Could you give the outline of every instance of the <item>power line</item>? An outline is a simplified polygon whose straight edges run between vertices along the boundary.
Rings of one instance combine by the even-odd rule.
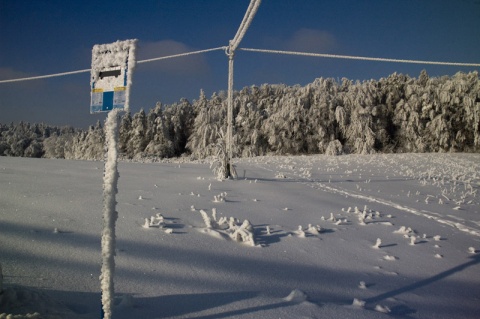
[[[301,52],[276,50],[245,48],[238,48],[239,50],[253,52],[268,53],[290,55],[304,56],[328,58],[345,59],[370,61],[402,63],[436,65],[453,66],[472,67],[480,67],[480,63],[470,63],[448,62],[417,60],[396,59],[353,56],[328,54]],[[0,80],[0,83],[8,83],[49,78],[90,72],[92,69],[84,69],[82,70],[71,71],[53,74],[36,76],[14,79]],[[203,53],[220,50],[225,50],[229,48],[227,46],[220,47],[171,55],[149,59],[137,61],[138,64],[152,62],[172,58],[174,58]]]
[[[253,19],[261,3],[261,0],[251,0],[251,1],[242,21],[233,39],[230,43],[230,49],[233,53],[238,46],[243,38]]]
[[[469,63],[447,62],[416,60],[395,59],[385,58],[377,58],[371,57],[351,56],[343,55],[325,54],[317,53],[299,52],[291,51],[273,50],[263,49],[243,48],[239,48],[239,50],[254,52],[268,53],[290,55],[309,56],[313,57],[332,58],[341,59],[362,60],[366,61],[389,62],[403,63],[418,64],[441,65],[448,66],[461,66],[480,67],[480,63]]]
[[[3,83],[8,83],[24,81],[41,79],[57,77],[76,74],[82,73],[86,73],[91,72],[91,69],[85,69],[81,70],[71,71],[53,74],[36,76],[21,78],[4,80],[0,80],[0,84]],[[218,47],[214,48],[202,50],[183,53],[155,58],[137,61],[137,65],[138,64],[173,58],[181,57],[191,55],[204,53],[219,50],[226,50],[228,47]]]
[[[0,80],[0,83],[7,83],[24,81],[41,79],[50,78],[68,75],[83,73],[86,73],[91,71],[91,69],[84,69],[82,70],[72,71],[60,73],[45,75],[22,78],[4,80]]]
[[[150,62],[162,60],[172,58],[181,57],[191,55],[204,53],[214,51],[221,50],[225,50],[228,48],[225,46],[221,47],[220,47],[202,50],[189,52],[183,53],[167,56],[160,57],[149,59],[138,61],[137,60],[137,64],[145,63]]]

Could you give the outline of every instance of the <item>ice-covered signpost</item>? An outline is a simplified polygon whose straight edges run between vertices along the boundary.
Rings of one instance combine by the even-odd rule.
[[[116,204],[117,183],[119,175],[117,169],[118,113],[123,110],[128,111],[129,107],[130,88],[132,81],[132,75],[135,64],[135,58],[136,40],[126,40],[107,44],[95,45],[92,50],[91,87],[91,102],[90,113],[109,112],[105,124],[105,147],[106,151],[103,181],[103,217],[104,223],[101,240],[102,258],[102,263],[100,279],[102,294],[102,318],[108,319],[112,318],[112,310],[114,294],[114,283],[113,279],[115,267],[114,257],[115,253],[115,224],[117,219]]]

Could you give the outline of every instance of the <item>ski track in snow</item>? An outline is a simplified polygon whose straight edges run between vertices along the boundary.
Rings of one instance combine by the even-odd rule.
[[[410,213],[430,219],[434,220],[440,223],[453,227],[470,234],[480,237],[480,230],[474,229],[458,222],[451,221],[441,218],[437,213],[425,211],[424,210],[420,211],[413,208],[408,207],[389,201],[382,199],[360,194],[356,194],[350,191],[341,190],[341,189],[332,187],[321,183],[314,183],[317,189],[321,189],[327,191],[365,200],[371,202],[375,202],[387,206]],[[306,185],[310,186],[310,184],[303,183]]]
[[[327,185],[324,183],[318,182],[305,176],[305,171],[309,170],[304,168],[295,169],[296,165],[287,165],[287,169],[290,169],[290,173],[295,177],[296,182],[301,183],[305,185],[316,189],[364,200],[370,202],[374,202],[419,216],[423,217],[454,228],[474,236],[480,237],[480,228],[476,228],[470,227],[460,222],[465,220],[459,217],[451,215],[445,215],[425,210],[420,210],[377,197],[366,195],[353,191]],[[278,166],[274,169],[269,166],[261,164],[257,166],[269,171],[285,171],[285,166],[279,168]],[[300,165],[308,166],[312,164],[307,161],[301,161],[302,157],[297,157],[296,160]],[[276,178],[285,178],[283,173],[277,173]],[[480,221],[470,221],[473,223],[480,226]],[[455,220],[449,220],[445,218],[447,216]]]

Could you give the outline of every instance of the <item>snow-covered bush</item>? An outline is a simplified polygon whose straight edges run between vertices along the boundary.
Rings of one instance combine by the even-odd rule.
[[[164,218],[162,214],[160,213],[158,213],[154,216],[149,217],[151,218],[145,218],[145,221],[143,226],[141,227],[146,228],[153,228],[151,227],[158,228],[162,228],[164,224]]]
[[[329,142],[325,152],[326,155],[334,156],[341,155],[343,152],[343,147],[340,141],[338,140],[334,140]]]
[[[238,242],[246,243],[247,244],[253,246],[255,246],[255,241],[254,236],[253,227],[248,220],[244,220],[244,221],[240,226],[236,225],[232,228],[229,229],[234,231],[230,234],[231,238]]]
[[[211,218],[205,210],[199,210],[205,225],[205,228],[211,231],[224,234],[228,236],[235,241],[247,244],[251,246],[255,246],[254,229],[249,220],[245,220],[240,225],[239,220],[232,217],[228,218],[226,217],[222,217],[217,220],[216,209],[212,209],[212,214]]]
[[[203,220],[205,224],[205,227],[209,229],[213,228],[213,225],[212,220],[216,225],[216,221],[207,214],[204,210],[200,210],[200,212],[202,216]]]
[[[225,138],[223,131],[220,131],[216,146],[216,152],[211,163],[211,169],[218,180],[228,179],[229,175],[230,168],[229,166]]]

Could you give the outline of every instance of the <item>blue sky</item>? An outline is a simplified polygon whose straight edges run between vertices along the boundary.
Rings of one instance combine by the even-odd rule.
[[[249,0],[168,0],[146,1],[106,0],[102,1],[26,0],[0,0],[0,79],[6,79],[56,73],[90,68],[92,45],[134,38],[139,39],[138,60],[184,52],[226,46],[234,36],[249,4]],[[480,0],[337,0],[333,1],[311,0],[263,0],[257,14],[239,47],[260,48],[390,58],[480,63]],[[235,59],[235,89],[266,83],[308,84],[318,77],[348,78],[355,80],[378,79],[394,72],[408,74],[415,77],[425,68],[430,76],[451,75],[459,71],[468,72],[476,69],[472,67],[453,67],[372,62],[275,55],[237,51]],[[105,114],[89,115],[90,92],[89,87],[89,72],[76,75],[34,81],[0,84],[0,123],[24,121],[85,127],[105,118]],[[228,59],[222,50],[194,56],[137,65],[133,80],[131,103],[132,112],[153,108],[158,100],[167,105],[185,97],[191,101],[198,98],[200,89],[204,90],[207,96],[227,88]]]

